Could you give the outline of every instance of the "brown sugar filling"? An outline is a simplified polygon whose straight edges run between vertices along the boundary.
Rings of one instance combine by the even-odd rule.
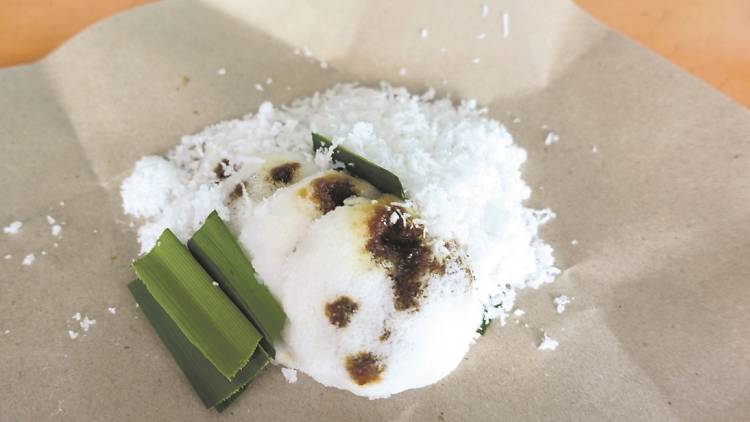
[[[405,216],[406,210],[399,206],[390,206],[384,205],[376,209],[368,224],[370,236],[365,248],[388,269],[389,275],[393,281],[393,286],[395,301],[394,305],[397,310],[405,310],[418,308],[420,298],[423,296],[425,286],[423,280],[428,273],[432,272],[437,273],[444,272],[444,267],[436,261],[424,240],[424,228],[414,224]],[[399,218],[391,221],[391,216],[395,211]]]
[[[360,386],[380,381],[380,376],[385,368],[378,357],[372,353],[363,351],[353,355],[347,356],[345,362],[345,366],[351,378]]]
[[[273,183],[277,185],[287,185],[291,183],[294,179],[301,166],[300,163],[294,162],[287,162],[289,163],[282,164],[272,168],[269,172],[269,180]]]
[[[322,214],[326,214],[339,206],[343,205],[345,199],[357,195],[351,180],[347,176],[339,174],[331,174],[313,180],[311,184],[313,189],[313,193],[312,197],[314,201],[318,203],[319,209]]]
[[[213,170],[218,180],[223,180],[229,177],[228,169],[230,164],[229,160],[225,158],[220,161],[214,168]]]
[[[334,301],[326,304],[325,313],[331,324],[341,328],[345,327],[351,322],[351,316],[358,310],[359,305],[350,298],[346,296],[340,296]]]

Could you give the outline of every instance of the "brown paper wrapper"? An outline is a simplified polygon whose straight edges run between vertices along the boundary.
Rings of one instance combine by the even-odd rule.
[[[455,98],[475,98],[506,126],[530,155],[523,176],[534,190],[530,206],[553,208],[559,216],[542,231],[564,271],[555,284],[522,293],[517,304],[528,312],[518,324],[496,325],[474,346],[459,369],[437,385],[374,402],[322,386],[305,376],[288,386],[278,370],[268,370],[221,418],[225,420],[740,420],[750,415],[750,227],[747,222],[750,199],[750,113],[691,76],[598,25],[566,1],[510,0],[492,2],[488,18],[481,18],[481,3],[440,1],[255,1],[248,3],[167,2],[130,11],[87,30],[39,63],[0,71],[0,224],[23,220],[22,233],[0,237],[0,271],[0,420],[207,420],[220,417],[203,407],[130,297],[125,285],[133,276],[129,267],[138,250],[134,230],[120,210],[119,184],[140,156],[164,152],[186,135],[214,122],[253,112],[266,99],[279,105],[348,80],[374,85],[382,79],[420,92],[430,85]],[[563,293],[576,298],[563,315],[556,314],[551,298]],[[536,351],[543,330],[561,343],[556,352]],[[98,322],[86,333],[70,318],[76,311]],[[61,238],[52,237],[46,214],[64,223]],[[560,135],[560,142],[547,147],[543,142],[549,129]],[[509,37],[503,37],[501,12],[509,13]],[[23,256],[34,251],[37,258],[33,266],[21,266]],[[252,87],[270,77],[274,80],[262,93]],[[306,45],[313,57],[293,53]],[[68,329],[81,333],[71,341]]]

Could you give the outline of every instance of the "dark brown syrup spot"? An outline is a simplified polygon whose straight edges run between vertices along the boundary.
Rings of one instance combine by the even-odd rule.
[[[242,182],[237,184],[231,193],[230,192],[229,198],[232,202],[242,197],[246,188],[247,188],[247,182]]]
[[[228,159],[222,159],[214,168],[214,172],[218,180],[223,180],[229,177],[228,169],[230,164]]]
[[[339,174],[331,174],[319,178],[312,181],[313,193],[312,197],[318,204],[321,213],[325,214],[331,211],[337,207],[343,205],[345,199],[356,195],[353,184],[347,176]]]
[[[287,162],[289,163],[282,164],[273,168],[269,171],[269,180],[276,185],[282,186],[290,184],[294,180],[297,173],[300,167],[301,167],[299,163],[295,162]]]
[[[345,361],[345,366],[351,378],[360,386],[379,381],[381,374],[385,368],[377,357],[372,352],[362,352],[348,356]]]
[[[369,222],[370,238],[365,247],[374,257],[378,261],[386,267],[393,282],[393,286],[395,301],[394,305],[397,310],[406,310],[418,307],[420,299],[423,295],[425,286],[423,280],[429,272],[440,273],[445,269],[432,255],[430,250],[424,241],[424,228],[415,224],[405,215],[406,211],[403,207],[382,205],[377,207]],[[399,218],[392,219],[394,211]]]
[[[347,296],[341,296],[334,301],[327,304],[325,308],[325,316],[329,319],[330,323],[340,328],[347,326],[350,323],[351,317],[358,309],[359,305]]]
[[[383,342],[387,341],[390,337],[391,336],[391,332],[388,328],[384,328],[379,338],[379,341]]]

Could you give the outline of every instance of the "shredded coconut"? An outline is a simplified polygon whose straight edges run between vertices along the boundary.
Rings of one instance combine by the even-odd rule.
[[[47,214],[46,219],[48,223],[48,224],[52,225],[56,223],[56,220],[52,217],[48,215]]]
[[[3,228],[3,232],[6,234],[17,234],[20,230],[23,225],[23,223],[19,221],[14,221],[7,226]]]
[[[23,258],[22,265],[27,266],[31,266],[34,262],[36,258],[34,254],[35,253],[31,253],[27,255]]]
[[[502,33],[504,38],[508,38],[510,29],[509,22],[509,14],[507,13],[503,13],[502,16]]]
[[[330,167],[329,156],[310,154],[310,132],[318,132],[398,175],[426,226],[435,237],[455,242],[466,253],[475,278],[474,286],[487,314],[504,318],[513,308],[516,289],[535,288],[552,281],[559,271],[555,266],[551,247],[538,238],[538,227],[555,216],[550,210],[532,210],[522,206],[532,193],[522,179],[520,170],[527,156],[498,121],[488,118],[486,109],[479,107],[473,99],[454,104],[450,99],[434,99],[434,90],[421,95],[412,95],[405,89],[382,84],[379,89],[344,84],[278,108],[267,102],[260,106],[257,113],[211,126],[196,134],[187,136],[165,158],[152,156],[141,159],[121,187],[125,214],[146,219],[137,231],[142,253],[149,251],[163,230],[169,228],[183,241],[187,240],[213,209],[236,230],[240,227],[233,207],[226,199],[235,188],[239,177],[258,168],[269,154],[292,153],[305,157],[306,163],[322,170]],[[223,159],[229,159],[239,173],[218,181],[214,169]]]
[[[554,132],[548,132],[547,134],[544,143],[548,146],[558,142],[560,138],[559,135]]]
[[[292,384],[297,382],[297,370],[289,368],[283,367],[282,366],[281,371],[281,372],[284,377],[288,383]]]
[[[545,333],[544,334],[542,340],[538,346],[538,350],[545,351],[555,351],[559,344],[559,342],[551,338]]]
[[[84,332],[85,332],[89,331],[90,327],[96,324],[96,320],[92,319],[89,319],[88,316],[84,316],[83,320],[80,321],[80,325]]]
[[[487,4],[483,4],[481,8],[481,14],[482,18],[484,18],[488,16],[490,11],[490,6]]]
[[[553,298],[553,302],[556,307],[557,314],[561,314],[565,311],[566,307],[571,301],[566,295],[560,295],[560,296]]]

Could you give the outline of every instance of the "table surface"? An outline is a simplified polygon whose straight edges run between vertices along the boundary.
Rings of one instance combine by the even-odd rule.
[[[610,27],[649,48],[699,77],[742,104],[750,107],[750,0],[574,0],[583,8]],[[0,66],[8,66],[37,60],[87,26],[117,12],[153,1],[149,0],[69,0],[61,1],[39,0],[2,0],[0,4]]]

